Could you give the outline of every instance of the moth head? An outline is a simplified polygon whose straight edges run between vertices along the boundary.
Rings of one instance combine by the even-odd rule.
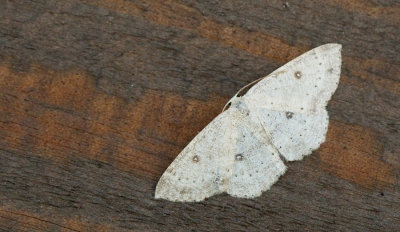
[[[236,95],[234,96],[227,102],[222,111],[224,111],[228,109],[228,108],[232,106],[236,106],[238,103],[241,97],[239,97]]]

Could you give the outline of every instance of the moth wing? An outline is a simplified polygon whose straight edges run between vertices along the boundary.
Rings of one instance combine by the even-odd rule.
[[[323,110],[318,113],[312,114],[290,113],[260,108],[255,110],[261,123],[263,126],[267,135],[274,146],[287,161],[301,160],[305,156],[311,154],[313,150],[316,150],[325,139],[326,134],[329,121],[327,111]]]
[[[238,116],[236,111],[230,109],[223,112],[219,115],[211,122],[187,145],[166,170],[160,179],[156,187],[155,198],[161,198],[173,201],[201,201],[210,196],[226,191],[232,171],[235,144],[237,135]]]
[[[319,147],[325,139],[329,120],[327,112],[325,108],[329,100],[336,89],[340,78],[341,56],[341,45],[337,44],[326,44],[309,51],[286,64],[262,80],[254,86],[243,96],[243,100],[248,106],[251,111],[256,113],[268,136],[275,147],[288,161],[299,160]]]
[[[337,88],[340,76],[341,60],[341,44],[325,44],[309,51],[294,59],[276,70],[253,86],[243,97],[244,101],[252,108],[265,108],[277,111],[284,111],[298,113],[314,113],[318,111],[324,110],[327,103]]]
[[[286,171],[286,167],[282,160],[280,159],[278,151],[274,148],[266,135],[264,130],[257,119],[255,112],[249,112],[249,115],[243,117],[239,130],[238,139],[236,143],[236,155],[232,170],[233,170],[228,191],[227,192],[232,196],[244,198],[253,198],[261,195],[265,191],[269,189]]]
[[[164,173],[157,184],[155,197],[175,201],[201,201],[216,194],[226,192],[233,196],[246,198],[250,198],[258,196],[264,191],[270,188],[286,170],[286,167],[280,159],[277,151],[270,145],[260,124],[252,118],[244,114],[237,109],[233,107],[222,113],[218,116],[197,135],[177,157]]]

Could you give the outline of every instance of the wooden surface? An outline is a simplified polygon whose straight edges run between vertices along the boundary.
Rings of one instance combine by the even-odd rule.
[[[136,0],[0,0],[0,231],[345,231],[400,231],[400,3],[395,0],[294,1],[238,0],[213,1],[209,0]],[[328,107],[330,119],[327,141],[309,157],[289,164],[288,171],[271,189],[258,198],[251,200],[232,198],[225,194],[213,197],[201,203],[174,203],[154,199],[154,190],[159,177],[185,145],[220,112],[226,101],[242,86],[269,73],[305,51],[328,42],[343,43],[343,65],[340,84]]]

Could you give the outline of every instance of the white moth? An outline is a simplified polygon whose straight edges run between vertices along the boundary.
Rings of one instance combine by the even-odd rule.
[[[326,110],[327,103],[337,88],[340,76],[341,64],[341,44],[326,44],[307,52],[291,61],[260,80],[248,90],[246,94],[240,97],[236,94],[229,102],[230,107],[221,113],[198,134],[182,151],[167,169],[158,182],[155,193],[155,198],[162,198],[167,200],[184,202],[201,201],[216,194],[225,192],[234,197],[247,198],[253,198],[259,196],[273,185],[286,170],[285,161],[291,161],[300,160],[305,156],[310,154],[324,142],[328,126],[328,114]]]

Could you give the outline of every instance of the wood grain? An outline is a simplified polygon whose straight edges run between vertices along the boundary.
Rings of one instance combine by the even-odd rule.
[[[0,231],[400,231],[400,225],[400,26],[400,4],[396,1],[363,0],[343,1],[278,1],[254,0],[250,1],[140,0],[100,0],[40,1],[0,0]],[[329,104],[330,123],[326,142],[316,152],[302,161],[289,163],[288,172],[268,191],[258,198],[250,200],[232,198],[225,194],[213,197],[201,203],[174,203],[154,199],[154,189],[159,177],[184,146],[220,112],[224,104],[240,87],[272,71],[307,50],[328,42],[343,43],[343,66],[339,87]]]

